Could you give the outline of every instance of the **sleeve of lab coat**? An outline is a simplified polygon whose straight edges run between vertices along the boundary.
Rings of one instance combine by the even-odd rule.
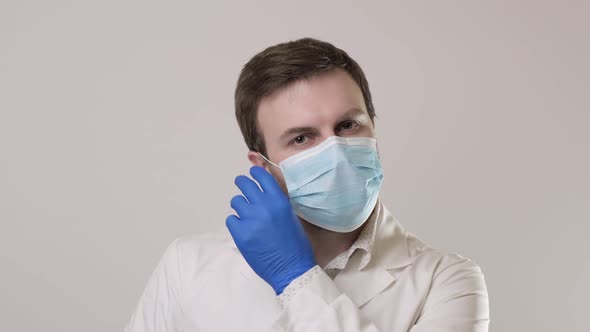
[[[181,318],[181,308],[179,300],[180,288],[180,281],[178,247],[177,249],[178,240],[176,240],[169,245],[152,274],[141,296],[138,304],[124,332],[175,332],[181,330],[180,324]]]
[[[486,284],[480,267],[470,260],[458,255],[446,255],[441,258],[428,295],[424,304],[420,316],[410,332],[456,332],[487,332],[489,324],[489,304]]]
[[[442,259],[439,265],[441,269],[435,276],[427,299],[422,309],[420,317],[409,332],[487,332],[489,319],[487,292],[482,273],[478,266],[466,259],[460,262],[451,264]],[[360,311],[346,294],[340,292],[332,280],[323,270],[319,269],[304,286],[294,294],[273,326],[275,331],[316,331],[369,332],[379,331],[373,323],[362,317]],[[445,263],[450,264],[443,268]]]
[[[360,312],[349,297],[338,289],[332,279],[320,268],[317,266],[300,277],[308,279],[290,297],[279,317],[273,325],[273,331],[310,331],[322,331],[373,332],[378,331],[373,323],[361,317]]]

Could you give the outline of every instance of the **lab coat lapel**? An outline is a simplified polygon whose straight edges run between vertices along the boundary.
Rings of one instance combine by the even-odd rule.
[[[340,290],[349,296],[353,303],[358,307],[360,307],[382,291],[395,281],[395,277],[382,267],[374,265],[360,271],[355,267],[351,269],[346,269],[342,271],[335,277],[334,282]],[[357,265],[360,256],[355,255],[350,260],[356,260]]]
[[[334,281],[340,290],[349,296],[355,305],[359,307],[366,303],[394,283],[396,280],[393,270],[405,267],[411,264],[412,260],[408,246],[406,233],[397,220],[381,205],[377,222],[378,224],[376,231],[371,260],[364,268],[359,270],[359,266],[362,256],[359,251],[352,255],[351,259],[344,270],[343,270],[335,277]]]

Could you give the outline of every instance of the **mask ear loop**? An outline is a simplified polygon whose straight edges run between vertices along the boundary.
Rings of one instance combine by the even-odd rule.
[[[280,169],[280,166],[277,165],[272,162],[268,159],[262,154],[258,152],[259,155],[266,161],[272,165]]]

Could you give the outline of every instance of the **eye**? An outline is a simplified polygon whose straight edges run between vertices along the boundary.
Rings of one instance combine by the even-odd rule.
[[[302,135],[295,137],[291,142],[291,144],[300,145],[304,144],[307,141],[307,137],[303,135]]]
[[[338,129],[345,130],[351,130],[355,129],[359,127],[359,123],[355,121],[346,121],[342,123],[341,123],[339,127],[341,127]]]

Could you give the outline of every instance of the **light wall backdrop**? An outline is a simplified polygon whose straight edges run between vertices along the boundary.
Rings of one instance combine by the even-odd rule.
[[[247,152],[234,117],[233,92],[241,66],[256,53],[273,44],[308,36],[326,40],[347,51],[364,68],[374,97],[379,145],[386,173],[382,199],[403,225],[432,246],[468,256],[482,267],[490,295],[492,331],[588,331],[590,255],[590,3],[586,1],[128,1],[1,0],[0,13],[0,331],[122,331],[151,272],[166,246],[176,237],[186,234],[224,229],[230,198],[237,192],[232,179],[248,170]]]

